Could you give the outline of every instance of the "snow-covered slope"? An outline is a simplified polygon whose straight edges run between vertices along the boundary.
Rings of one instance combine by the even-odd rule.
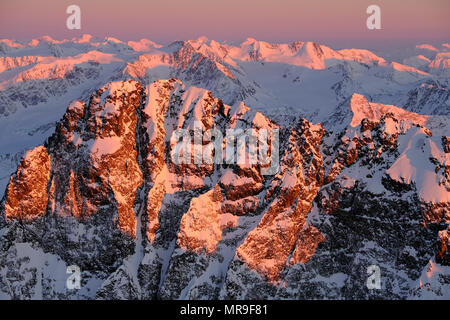
[[[249,38],[241,44],[233,45],[203,38],[160,45],[147,39],[125,42],[111,37],[102,39],[87,35],[69,40],[55,40],[47,36],[28,41],[0,40],[0,195],[3,199],[0,210],[0,298],[229,298],[394,298],[449,297],[448,269],[449,261],[450,88],[448,46],[419,45],[391,60],[364,49],[335,49],[312,42],[274,44]],[[261,168],[236,165],[176,165],[170,161],[171,135],[176,128],[195,129],[199,121],[205,129],[229,129],[280,130],[280,166],[276,175],[262,176]],[[84,282],[81,291],[68,291],[61,282],[63,269],[72,263],[81,266]],[[385,276],[381,292],[365,290],[366,266],[377,263]],[[27,270],[25,274],[10,278],[18,270]]]

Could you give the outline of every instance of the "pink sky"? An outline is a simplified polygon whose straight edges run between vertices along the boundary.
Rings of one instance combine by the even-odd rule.
[[[58,39],[75,37],[87,33],[102,37],[107,35],[126,40],[136,40],[145,37],[161,43],[168,43],[175,40],[191,39],[204,35],[211,39],[239,41],[249,37],[271,41],[311,40],[316,41],[387,41],[396,39],[418,41],[450,41],[450,0],[444,0],[202,0],[38,0],[0,0],[0,38],[30,38],[48,35]],[[382,22],[382,30],[366,30],[366,9],[371,3],[381,6]],[[80,31],[66,29],[66,7],[71,4],[76,4],[81,7],[82,19],[82,27]]]

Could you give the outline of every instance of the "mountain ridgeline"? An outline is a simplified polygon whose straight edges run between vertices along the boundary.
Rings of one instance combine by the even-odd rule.
[[[370,102],[363,94],[354,94],[339,105],[334,114],[335,130],[330,130],[297,115],[281,121],[274,120],[242,102],[227,103],[209,90],[186,84],[176,78],[154,81],[121,80],[105,82],[84,99],[71,102],[45,143],[26,151],[8,182],[0,207],[0,298],[20,299],[365,299],[450,298],[449,222],[450,218],[450,139],[446,122],[440,116],[419,114],[392,105]],[[172,154],[176,144],[172,134],[179,129],[192,130],[200,122],[203,132],[252,129],[256,132],[279,130],[279,144],[276,151],[271,144],[269,153],[278,152],[278,166],[273,175],[262,175],[266,163],[195,163],[193,153],[192,162],[174,164]],[[81,271],[81,289],[70,289],[66,286],[67,266],[77,265]],[[380,269],[382,287],[375,289],[367,287],[368,267],[374,265]],[[315,46],[306,46],[305,52],[328,53]],[[204,139],[199,147],[205,152],[212,152]],[[250,153],[249,145],[244,144],[244,151]],[[222,146],[225,154],[228,136]]]

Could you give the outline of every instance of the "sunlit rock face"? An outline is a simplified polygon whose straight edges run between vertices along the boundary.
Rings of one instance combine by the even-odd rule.
[[[11,177],[0,207],[0,297],[12,298],[183,299],[252,299],[391,298],[398,299],[422,297],[430,291],[438,297],[448,297],[449,156],[447,135],[438,128],[427,128],[430,119],[394,106],[371,103],[364,96],[356,94],[349,101],[346,127],[333,133],[321,126],[300,117],[281,125],[241,103],[228,105],[207,90],[186,85],[173,78],[144,85],[137,81],[112,81],[92,93],[87,101],[71,102],[52,135],[45,144],[27,152]],[[239,163],[226,163],[227,130],[279,131],[279,144],[270,146],[267,155],[279,154],[274,174],[264,174],[268,163],[246,161]],[[203,133],[212,130],[221,131],[225,138],[214,153],[205,135],[191,148],[207,155],[223,154],[217,162],[196,161],[196,153],[192,152],[185,163],[175,163],[172,153],[178,142],[172,138],[178,130],[186,130],[196,137],[196,127]],[[72,292],[65,287],[66,267],[75,264],[82,270],[82,289]],[[382,275],[381,290],[371,291],[365,286],[369,265],[379,265]],[[180,56],[196,54],[185,44],[178,52],[178,64],[185,60]],[[320,53],[319,47],[304,44],[306,52]],[[15,274],[22,268],[27,274],[8,279],[7,274]],[[249,144],[235,152],[251,153]]]
[[[7,200],[5,204],[4,213],[6,219],[19,219],[27,221],[37,218],[45,213],[48,203],[47,186],[50,175],[50,157],[45,147],[41,146],[27,152],[17,170],[15,176],[11,177],[7,192],[8,196]]]

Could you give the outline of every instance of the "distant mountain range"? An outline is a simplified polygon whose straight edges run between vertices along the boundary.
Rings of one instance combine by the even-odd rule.
[[[46,37],[24,42],[0,39],[0,193],[4,195],[0,203],[0,299],[397,299],[450,298],[449,224],[450,220],[450,44],[438,48],[423,43],[406,51],[402,61],[390,61],[362,48],[337,50],[312,42],[275,44],[249,39],[237,46],[201,38],[163,46],[147,40],[125,42],[112,38],[99,39],[86,35],[76,39],[59,41]],[[203,131],[217,130],[225,134],[228,130],[279,131],[279,146],[269,150],[279,154],[279,165],[274,175],[263,175],[264,163],[174,163],[171,153],[174,148],[173,134],[177,129],[191,130],[200,123]],[[81,270],[81,289],[68,289],[66,268],[76,264]],[[369,265],[380,268],[381,289],[371,289],[366,286]],[[199,147],[209,153],[206,140]],[[227,141],[221,147],[225,158]],[[251,153],[249,145],[242,150]]]

